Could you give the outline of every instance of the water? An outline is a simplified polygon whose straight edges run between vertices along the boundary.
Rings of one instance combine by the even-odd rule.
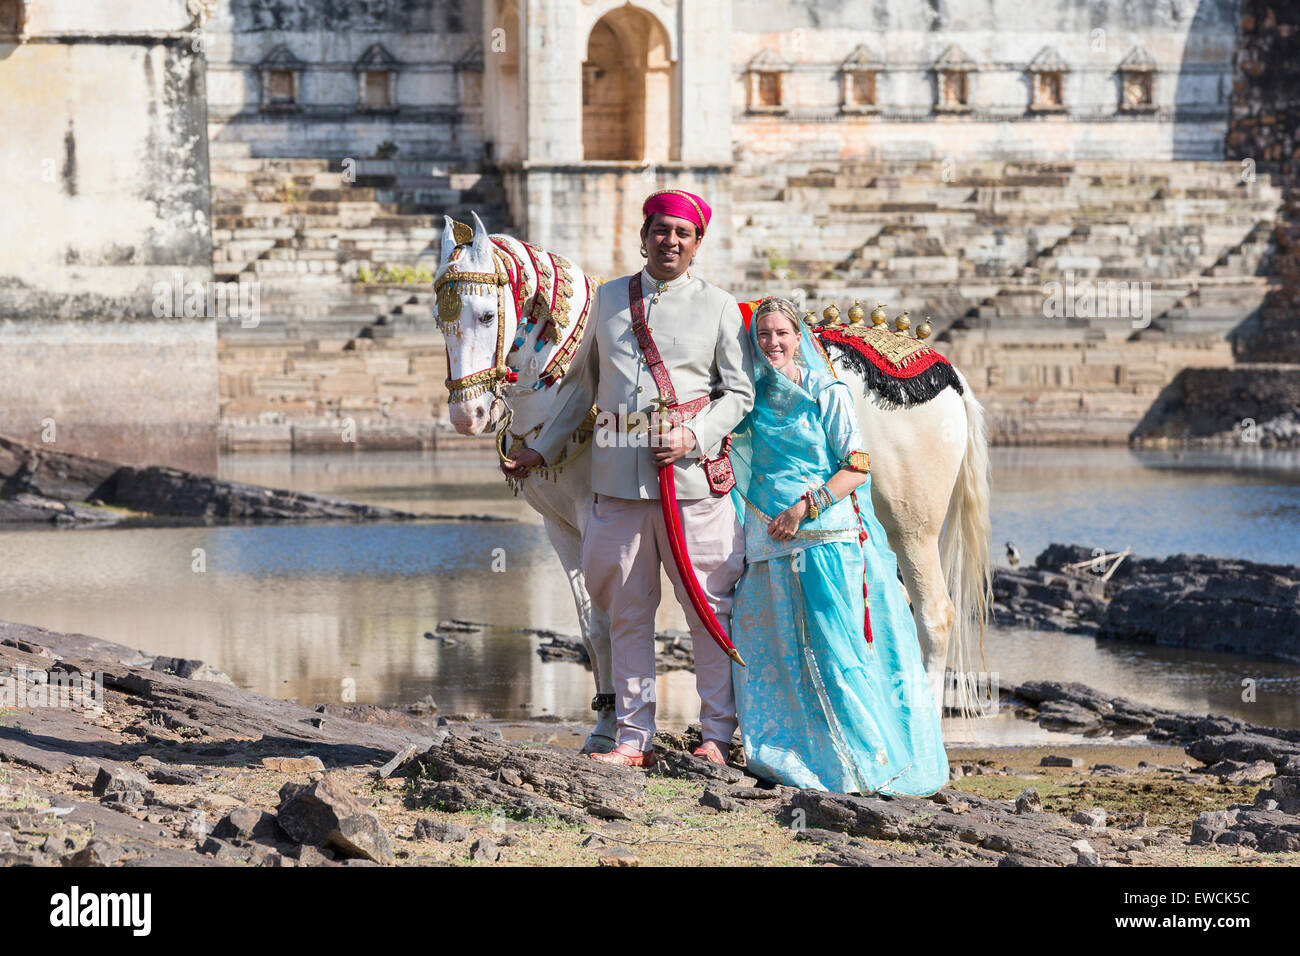
[[[535,514],[505,487],[489,451],[450,455],[242,456],[224,460],[221,477],[336,495],[370,503],[440,514],[496,514],[517,519],[513,523],[425,522],[384,525],[324,524],[206,528],[138,527],[72,531],[0,530],[0,618],[100,636],[154,653],[204,659],[250,690],[311,704],[340,700],[349,686],[360,702],[403,705],[431,693],[444,713],[547,714],[585,722],[592,689],[589,672],[575,664],[540,662],[535,639],[510,632],[526,625],[576,633],[576,621],[566,581]],[[994,449],[993,533],[1000,562],[1005,540],[1015,542],[1027,562],[1052,540],[1153,555],[1184,551],[1300,564],[1300,456],[1142,452],[1113,449]],[[1160,706],[1199,712],[1229,713],[1262,724],[1300,728],[1300,666],[1033,631],[994,628],[985,639],[985,665],[1007,683],[1032,678],[1071,679]],[[659,678],[660,723],[679,727],[698,717],[691,673],[677,672]],[[1021,720],[986,723],[983,741],[1026,743],[1057,738]],[[448,648],[422,635],[450,617],[495,625]],[[684,627],[681,611],[666,599],[657,626]],[[1256,681],[1256,702],[1241,701],[1243,678]]]

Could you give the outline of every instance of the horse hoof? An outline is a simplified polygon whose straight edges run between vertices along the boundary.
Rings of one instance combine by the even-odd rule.
[[[589,735],[580,753],[584,754],[599,753],[608,753],[614,749],[616,745],[614,738],[603,734],[594,733]]]

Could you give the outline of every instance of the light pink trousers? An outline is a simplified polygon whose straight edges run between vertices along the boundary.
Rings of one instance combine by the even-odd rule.
[[[702,736],[705,740],[730,741],[737,725],[730,660],[707,632],[678,574],[672,554],[659,500],[632,500],[596,494],[583,540],[582,564],[591,601],[609,614],[616,715],[619,727],[618,743],[643,752],[649,750],[655,729],[655,665],[654,620],[661,596],[659,568],[663,565],[686,616],[692,637],[697,690],[701,701]],[[729,631],[733,592],[744,566],[743,529],[727,494],[703,499],[679,501],[684,540],[703,593],[725,631]]]

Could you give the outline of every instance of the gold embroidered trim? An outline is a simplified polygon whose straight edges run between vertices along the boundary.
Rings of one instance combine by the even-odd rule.
[[[850,325],[835,327],[838,333],[860,338],[887,361],[897,368],[902,368],[933,350],[921,341],[899,333],[881,328]]]
[[[595,290],[589,277],[586,283],[587,297],[586,302],[576,322],[573,332],[548,363],[539,377],[543,379],[550,377],[557,380],[567,374],[572,358],[580,343],[595,295]]]

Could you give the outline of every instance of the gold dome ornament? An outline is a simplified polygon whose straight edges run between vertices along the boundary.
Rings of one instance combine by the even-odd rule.
[[[854,304],[848,311],[849,320],[851,325],[861,325],[864,319],[865,313],[859,301],[855,299]]]
[[[871,312],[870,316],[874,326],[881,326],[886,324],[887,320],[887,315],[883,303],[877,303],[876,308]]]
[[[895,329],[899,332],[905,332],[910,326],[909,312],[905,309],[895,320]]]
[[[837,324],[840,314],[838,307],[832,302],[823,312],[823,316],[824,324],[828,326]]]
[[[806,310],[802,320],[804,324],[810,327],[815,327],[817,323],[815,313],[810,310]]]
[[[932,327],[930,323],[930,316],[926,315],[924,322],[917,328],[916,333],[917,339],[923,340],[929,337],[932,332]]]

